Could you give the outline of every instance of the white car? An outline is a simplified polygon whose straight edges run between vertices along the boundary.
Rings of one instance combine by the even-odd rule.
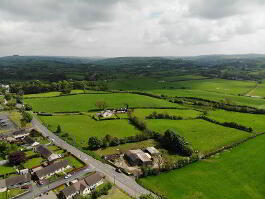
[[[67,174],[69,175],[64,176],[64,179],[69,179],[67,178],[71,177],[71,174]]]

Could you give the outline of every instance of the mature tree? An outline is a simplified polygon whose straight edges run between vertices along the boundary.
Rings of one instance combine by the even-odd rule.
[[[39,137],[43,135],[38,131],[34,129],[32,131],[31,129],[30,136],[33,137]]]
[[[32,110],[32,106],[28,104],[25,104],[24,106],[26,111],[31,111]]]
[[[7,101],[11,100],[12,96],[10,93],[6,93],[8,94],[5,94],[5,98]]]
[[[173,131],[169,129],[165,132],[163,137],[162,139],[162,143],[164,146],[166,148],[172,152],[180,154],[185,156],[189,156],[192,155],[192,150],[188,144],[182,136],[178,135]]]
[[[25,111],[23,111],[22,114],[22,119],[20,119],[24,122],[29,123],[32,121],[33,117],[31,114]]]
[[[8,160],[9,158],[9,163],[12,165],[18,165],[24,162],[25,162],[26,158],[26,157],[25,153],[21,151],[16,151],[18,152],[14,152],[9,155]]]
[[[88,145],[89,149],[94,150],[98,149],[103,145],[102,140],[101,141],[98,137],[92,136],[94,137],[90,137],[88,141]]]
[[[55,133],[59,133],[57,134],[61,133],[61,127],[62,126],[58,125]]]

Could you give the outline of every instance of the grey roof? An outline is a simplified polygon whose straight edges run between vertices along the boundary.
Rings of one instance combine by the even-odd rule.
[[[67,198],[69,196],[74,194],[78,192],[74,186],[72,185],[70,186],[69,186],[62,190],[61,193]]]
[[[21,135],[30,134],[24,130],[21,130],[13,132],[13,135]]]
[[[84,179],[88,186],[91,186],[97,183],[104,178],[104,176],[98,172],[97,172],[93,174],[88,176],[89,177],[84,178]]]
[[[6,180],[4,179],[2,180],[0,180],[0,188],[2,188],[6,187]]]
[[[148,147],[147,146],[146,151],[152,155],[159,154],[161,153],[154,147]]]
[[[31,145],[32,144],[36,142],[31,138],[32,137],[27,136],[24,138],[24,140],[26,143]]]
[[[81,180],[77,182],[72,185],[73,187],[74,185],[75,189],[79,191],[79,190],[84,191],[87,186],[86,182],[83,180]]]
[[[146,162],[150,162],[151,160],[142,150],[138,149],[136,150],[130,150],[126,152],[126,155],[133,161],[139,160],[143,162],[143,163]]]
[[[17,184],[23,184],[30,181],[31,180],[31,176],[28,172],[28,174],[22,175],[11,177],[6,179],[6,186],[8,187],[13,186]]]
[[[47,148],[43,145],[39,145],[36,147],[36,151],[42,155],[40,156],[42,156],[47,159],[51,154],[52,156],[52,152]]]
[[[35,175],[39,178],[44,177],[52,173],[53,173],[62,168],[66,168],[69,165],[67,160],[64,160],[57,162],[46,167],[42,169],[35,172]]]

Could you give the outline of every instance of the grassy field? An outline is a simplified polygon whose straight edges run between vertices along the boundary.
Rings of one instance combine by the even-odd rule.
[[[224,100],[230,103],[234,104],[251,106],[259,108],[264,108],[265,110],[265,100],[263,99],[254,98],[242,96],[233,95],[229,94],[223,94],[215,92],[200,90],[180,89],[159,89],[157,90],[151,90],[147,91],[147,92],[155,94],[162,94],[173,97],[177,96],[178,97],[195,97],[216,101],[222,101]]]
[[[148,140],[144,141],[135,143],[129,143],[113,147],[109,147],[105,149],[102,149],[95,151],[100,156],[113,154],[120,153],[120,152],[123,153],[128,150],[143,148],[149,147],[151,146],[155,146],[158,144],[153,140]]]
[[[184,118],[195,118],[201,114],[203,114],[200,112],[195,110],[189,109],[181,110],[183,109],[135,109],[133,115],[135,115],[135,116],[143,119],[147,116],[153,113],[154,112],[165,114],[167,114],[175,116],[180,116]]]
[[[53,97],[60,96],[61,94],[61,92],[49,92],[45,93],[31,94],[24,95],[24,99],[31,98],[38,98]],[[83,94],[84,92],[84,90],[72,90],[70,94]],[[107,93],[103,91],[95,91],[89,90],[85,90],[85,93]]]
[[[215,110],[217,111],[212,111],[208,112],[207,116],[212,119],[214,119],[221,122],[235,122],[239,124],[243,125],[247,127],[252,127],[255,132],[265,132],[265,115],[259,114],[252,114],[233,112],[221,110]]]
[[[25,103],[32,105],[34,111],[51,112],[60,112],[83,111],[87,111],[93,109],[97,109],[96,102],[101,101],[105,101],[108,108],[116,108],[125,107],[125,103],[128,103],[130,107],[175,107],[180,106],[166,101],[145,96],[138,95],[123,93],[125,94],[117,93],[115,94],[90,94],[74,95],[58,97],[48,98],[25,99]]]
[[[0,192],[0,199],[7,199],[7,192]]]
[[[258,83],[257,88],[253,89],[254,90],[250,92],[249,95],[254,96],[256,96],[265,97],[265,84],[259,84]]]
[[[162,79],[158,79],[160,80],[150,78],[138,79],[132,79],[116,81],[110,83],[110,88],[114,89],[131,90],[145,90],[164,89],[162,90],[169,89],[179,89],[183,88],[195,90],[211,91],[224,94],[231,94],[235,95],[239,94],[243,94],[247,92],[254,87],[255,87],[256,83],[255,82],[245,81],[226,80],[222,79],[197,79],[187,78],[185,82],[184,79],[173,78],[166,79],[168,78]]]
[[[76,138],[76,141],[83,146],[86,146],[89,137],[94,136],[103,137],[108,134],[114,136],[118,137],[122,137],[135,135],[141,132],[128,123],[128,120],[112,120],[100,121],[96,121],[85,115],[61,115],[63,116],[39,117],[45,124],[47,124],[54,132],[59,124],[61,127],[63,132],[67,132],[70,135]]]
[[[195,120],[147,120],[147,126],[151,129],[163,133],[168,129],[172,129],[181,135],[185,137],[188,142],[192,145],[195,150],[199,150],[200,152],[205,153],[215,149],[217,149],[225,145],[230,144],[240,139],[250,136],[250,134],[243,131],[235,130],[237,129],[228,128],[218,125],[202,120],[197,119]]]
[[[172,199],[215,199],[219,198],[232,199],[238,198],[243,199],[265,199],[265,191],[264,187],[265,181],[265,177],[264,166],[265,162],[264,155],[265,147],[264,143],[265,139],[265,135],[263,135],[247,142],[231,150],[218,155],[213,158],[197,162],[186,167],[156,176],[144,178],[140,179],[140,182],[149,188]]]
[[[0,175],[2,175],[14,172],[16,171],[12,166],[6,165],[1,165],[0,168]]]

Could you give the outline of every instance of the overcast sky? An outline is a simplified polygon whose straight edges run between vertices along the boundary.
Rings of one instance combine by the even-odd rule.
[[[16,54],[25,55],[96,56],[174,56],[208,54],[257,53],[265,53],[265,0],[0,0],[0,56]]]

